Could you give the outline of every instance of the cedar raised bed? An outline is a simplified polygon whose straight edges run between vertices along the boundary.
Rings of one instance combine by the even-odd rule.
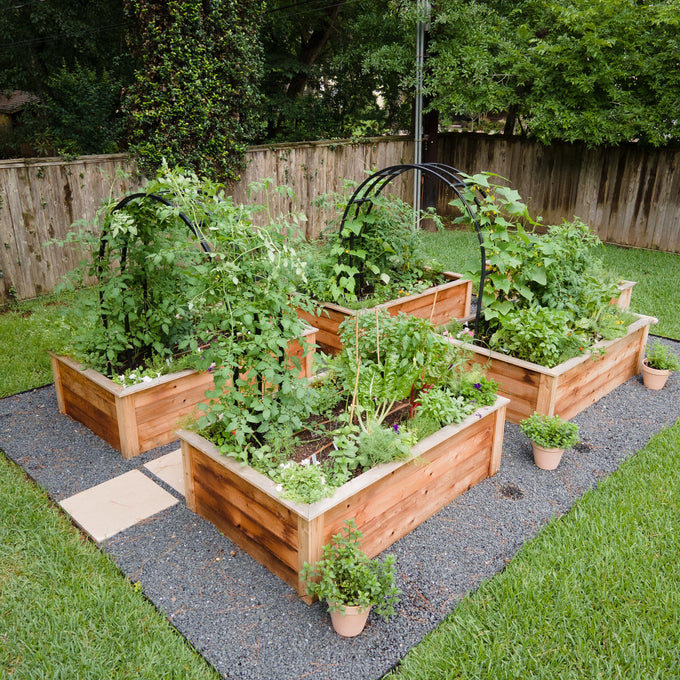
[[[205,398],[205,391],[214,389],[212,374],[188,370],[162,376],[146,382],[124,388],[97,371],[86,368],[71,358],[50,353],[59,411],[83,424],[121,453],[127,459],[177,439],[176,430],[181,420],[190,415]],[[302,365],[301,375],[309,378],[312,374],[312,350],[303,358],[301,345],[295,340],[289,347],[288,356],[298,356]],[[315,341],[315,328],[304,333],[305,340],[313,345]]]
[[[363,532],[362,549],[372,558],[407,534],[471,487],[499,471],[507,398],[497,397],[495,404],[481,408],[457,425],[448,426],[413,446],[411,459],[376,466],[344,484],[333,496],[311,504],[303,504],[281,499],[273,481],[253,469],[219,453],[214,445],[196,433],[180,430],[187,506],[214,524],[221,532],[291,586],[306,601],[311,603],[299,578],[299,572],[305,561],[313,563],[321,557],[323,545],[329,542],[332,535],[340,532],[346,519],[354,518],[359,529]]]
[[[472,292],[472,280],[464,279],[459,273],[445,272],[441,275],[447,282],[429,288],[420,293],[403,297],[377,305],[369,309],[387,309],[392,316],[402,312],[416,317],[429,319],[436,325],[442,325],[454,319],[462,319],[470,316]],[[334,352],[342,351],[342,344],[339,337],[338,328],[345,319],[355,315],[356,311],[334,303],[322,302],[319,306],[319,312],[314,314],[298,308],[297,312],[299,317],[318,329],[317,342]]]
[[[626,336],[619,339],[597,343],[592,351],[571,359],[551,368],[514,358],[507,355],[453,339],[451,343],[462,344],[472,352],[472,361],[484,365],[487,377],[499,383],[498,393],[510,399],[507,415],[508,422],[518,423],[535,411],[552,416],[557,414],[566,419],[570,419],[632,377],[640,373],[650,326],[658,322],[656,318],[637,314],[638,319],[629,326]]]

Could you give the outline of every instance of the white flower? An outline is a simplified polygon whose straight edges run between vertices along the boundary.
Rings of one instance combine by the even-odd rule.
[[[153,380],[150,376],[144,375],[146,376],[142,376],[142,382],[147,383],[152,381]]]

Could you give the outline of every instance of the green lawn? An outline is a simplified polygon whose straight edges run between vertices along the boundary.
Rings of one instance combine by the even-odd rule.
[[[410,652],[402,666],[391,676],[396,680],[448,678],[680,678],[680,661],[676,641],[680,623],[680,582],[677,564],[680,544],[680,422],[653,438],[647,447],[525,547],[505,570],[463,601],[453,614],[430,636]],[[44,494],[0,453],[0,678],[218,678],[211,668],[121,574],[110,560],[82,536]],[[70,298],[54,296],[20,304],[0,314],[0,397],[52,382],[46,349],[58,349],[65,342],[61,322]],[[675,310],[680,299],[680,256],[607,246],[604,259],[620,276],[639,281],[633,293],[633,309],[660,317],[656,333],[680,340],[680,317]],[[456,232],[426,236],[428,247],[447,268],[460,271],[478,256],[474,235]]]
[[[680,421],[653,438],[647,446],[593,491],[587,493],[568,514],[553,522],[519,552],[505,570],[462,601],[455,611],[431,634],[408,654],[400,668],[388,677],[392,680],[529,678],[533,680],[602,679],[669,679],[680,677],[680,656],[677,643],[680,626],[680,584],[678,565],[680,550]]]
[[[106,680],[127,678],[156,680],[163,678],[214,680],[220,677],[138,590],[125,579],[110,559],[82,536],[39,488],[27,479],[20,469],[0,454],[0,677],[16,680]]]

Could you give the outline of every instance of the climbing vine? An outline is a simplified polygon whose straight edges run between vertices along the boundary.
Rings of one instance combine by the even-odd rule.
[[[260,98],[258,86],[262,67],[262,57],[258,29],[262,4],[255,0],[171,1],[126,0],[126,11],[131,27],[128,39],[136,65],[134,83],[126,90],[124,103],[129,129],[130,149],[145,173],[154,174],[165,158],[169,166],[179,165],[211,178],[227,181],[235,178],[243,161],[247,140],[254,137],[260,126]]]

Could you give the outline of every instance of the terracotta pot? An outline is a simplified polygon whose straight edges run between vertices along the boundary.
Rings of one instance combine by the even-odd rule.
[[[557,468],[561,460],[564,450],[560,448],[548,448],[542,447],[533,442],[532,442],[534,458],[534,462],[538,468],[546,470],[553,470]]]
[[[642,365],[643,383],[648,389],[659,390],[664,387],[670,374],[670,370],[656,369],[648,366],[645,359]]]
[[[358,606],[349,606],[345,605],[342,610],[331,610],[330,613],[332,624],[334,629],[341,637],[346,638],[357,636],[362,632],[365,626],[371,607],[363,609]]]

